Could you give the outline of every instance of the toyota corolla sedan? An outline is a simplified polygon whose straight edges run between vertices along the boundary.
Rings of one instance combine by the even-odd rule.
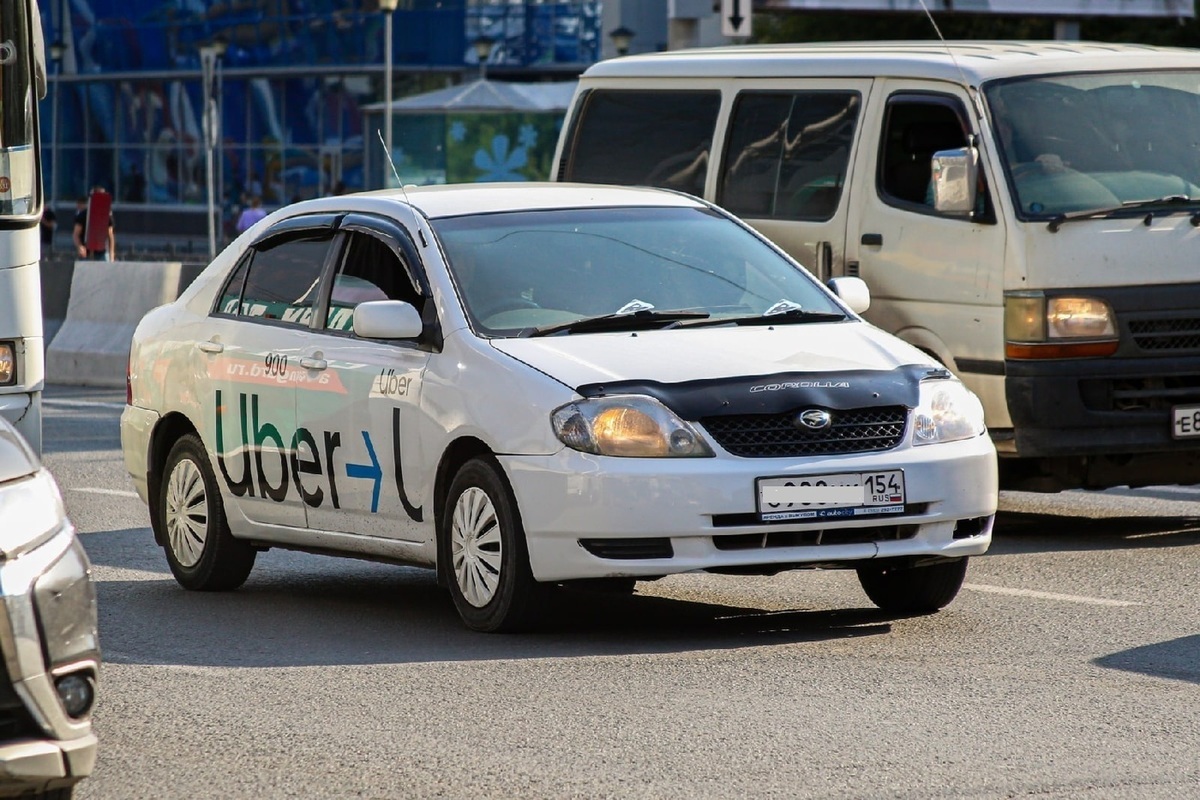
[[[0,670],[0,797],[69,799],[76,783],[93,772],[98,742],[92,728],[91,715],[100,660],[98,644],[96,598],[89,561],[65,512],[57,484],[19,433],[5,419],[0,419]]]
[[[476,184],[402,189],[302,202],[277,211],[243,234],[173,303],[150,312],[137,327],[130,354],[128,403],[122,418],[123,456],[175,578],[189,590],[232,590],[247,580],[258,552],[275,546],[434,568],[466,626],[481,631],[517,630],[535,622],[545,595],[566,582],[589,579],[618,589],[683,571],[765,575],[805,567],[854,569],[870,600],[897,613],[934,612],[956,597],[970,558],[988,549],[997,499],[996,458],[977,399],[938,362],[860,319],[870,296],[858,278],[834,278],[829,289],[743,222],[694,197],[659,190],[558,184]]]

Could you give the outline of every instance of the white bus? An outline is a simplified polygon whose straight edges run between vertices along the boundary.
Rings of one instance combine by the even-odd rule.
[[[37,452],[41,452],[41,398],[44,382],[44,357],[40,281],[40,249],[39,222],[43,207],[40,170],[37,100],[45,95],[45,63],[40,20],[36,0],[0,0],[0,415],[11,421]]]
[[[553,170],[556,180],[668,187],[705,197],[747,220],[823,278],[858,275],[871,287],[869,320],[937,357],[982,398],[1007,485],[1035,489],[1200,483],[1200,51],[1080,42],[925,42],[725,47],[634,56],[601,62],[584,72],[564,126]]]

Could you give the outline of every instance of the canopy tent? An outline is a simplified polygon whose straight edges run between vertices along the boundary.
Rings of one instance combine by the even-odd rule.
[[[562,120],[577,82],[519,83],[479,79],[472,82],[394,100],[391,105],[393,160],[402,182],[420,184],[512,180],[546,180]],[[379,186],[396,184],[387,163],[379,164],[378,147],[368,147],[367,176],[375,176]],[[389,104],[381,102],[363,107],[366,125],[373,141],[384,123]]]

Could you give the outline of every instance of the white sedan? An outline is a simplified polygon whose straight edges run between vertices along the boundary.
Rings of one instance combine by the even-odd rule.
[[[997,499],[996,459],[978,400],[937,362],[858,318],[870,297],[858,278],[834,279],[831,290],[742,222],[693,197],[657,190],[557,184],[479,184],[395,190],[306,201],[277,211],[242,235],[173,303],[148,313],[133,337],[122,436],[125,461],[176,579],[189,590],[233,590],[247,579],[258,551],[275,546],[435,568],[466,626],[485,631],[520,629],[534,623],[544,595],[566,581],[599,578],[615,588],[690,570],[762,575],[809,566],[855,568],[868,597],[883,609],[902,613],[937,611],[960,589],[969,558],[988,549]]]

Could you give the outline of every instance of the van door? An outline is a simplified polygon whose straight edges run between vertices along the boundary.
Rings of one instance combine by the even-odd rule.
[[[973,213],[956,215],[939,213],[932,206],[930,158],[936,151],[966,146],[969,133],[978,139],[977,119],[967,112],[967,97],[942,85],[907,81],[882,81],[864,119],[864,130],[872,132],[859,149],[856,183],[850,206],[847,247],[847,273],[860,275],[871,288],[872,305],[865,316],[875,324],[930,353],[955,370],[969,387],[984,396],[991,427],[999,423],[989,412],[1003,406],[1002,298],[1006,235],[1002,216],[995,213],[990,180],[980,179],[980,196]]]
[[[849,201],[844,187],[849,186],[855,148],[861,133],[860,117],[872,84],[870,79],[851,80],[805,80],[737,82],[725,129],[723,156],[714,191],[715,202],[748,221],[810,269],[822,281],[842,272]]]

